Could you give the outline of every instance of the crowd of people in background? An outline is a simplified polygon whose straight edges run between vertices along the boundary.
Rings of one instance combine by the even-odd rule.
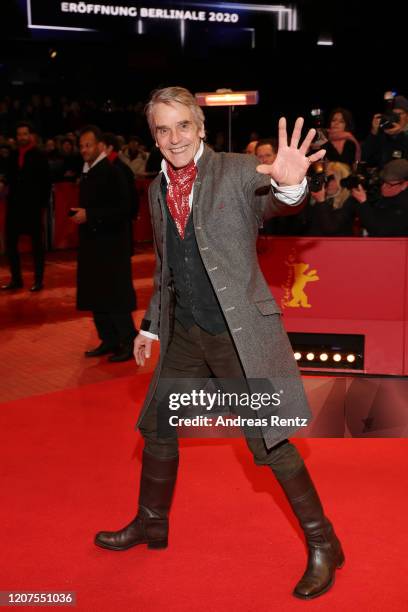
[[[312,149],[326,149],[325,163],[311,168],[310,184],[311,198],[303,212],[295,217],[281,217],[270,220],[261,231],[266,234],[289,235],[344,236],[356,235],[371,236],[408,236],[408,99],[399,95],[392,100],[392,110],[386,115],[379,113],[373,116],[369,134],[361,141],[357,138],[351,112],[343,107],[331,110],[325,125],[319,125]],[[19,146],[16,140],[16,127],[24,123],[32,127],[32,141],[44,154],[48,162],[51,182],[78,181],[83,169],[83,160],[80,154],[78,135],[85,124],[95,124],[105,131],[115,134],[119,145],[118,156],[131,170],[135,179],[154,176],[160,171],[161,155],[147,135],[142,103],[121,105],[109,100],[100,105],[91,100],[80,102],[62,97],[57,103],[49,96],[33,95],[28,101],[6,98],[0,101],[0,200],[7,197],[9,168],[13,153]],[[260,163],[273,163],[278,144],[274,136],[253,132],[247,145],[242,152],[256,156]],[[223,135],[217,132],[209,143],[216,151],[223,150]]]
[[[311,197],[303,211],[295,217],[276,217],[266,223],[262,232],[275,235],[404,237],[408,235],[408,100],[403,96],[395,96],[387,113],[373,115],[370,133],[362,143],[355,136],[352,114],[348,109],[336,108],[330,113],[326,127],[319,126],[312,150],[326,149],[325,161],[311,165],[309,180]],[[245,150],[246,154],[255,154],[260,163],[273,163],[278,145],[275,138],[250,140]]]

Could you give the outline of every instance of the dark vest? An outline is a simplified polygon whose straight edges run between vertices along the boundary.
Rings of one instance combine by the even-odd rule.
[[[189,329],[195,324],[213,335],[222,333],[227,329],[225,320],[199,252],[194,229],[192,213],[190,214],[183,239],[181,239],[173,219],[166,204],[166,210],[168,219],[167,228],[167,259],[174,287],[176,300],[175,317],[185,329]],[[166,184],[162,184],[164,198],[166,202]]]

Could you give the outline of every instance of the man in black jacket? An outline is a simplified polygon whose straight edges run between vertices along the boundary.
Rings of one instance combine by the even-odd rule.
[[[129,240],[129,200],[126,183],[122,173],[109,162],[105,153],[101,131],[95,126],[87,126],[80,133],[80,151],[85,163],[80,184],[80,199],[78,208],[72,209],[74,214],[71,219],[79,225],[79,241],[77,283],[77,309],[82,310],[91,310],[101,343],[98,347],[85,353],[86,357],[96,357],[112,353],[108,360],[115,362],[131,359],[133,355],[133,341],[137,334],[131,314],[137,305],[132,282],[131,265],[131,254]]]
[[[382,182],[380,195],[376,197],[370,196],[361,185],[352,190],[352,199],[360,204],[357,211],[363,226],[370,236],[381,237],[401,237],[408,236],[408,160],[402,159],[387,163],[381,173]]]
[[[23,234],[31,236],[34,265],[34,283],[30,291],[40,291],[43,287],[44,259],[44,251],[42,231],[42,210],[48,206],[51,185],[49,168],[46,156],[37,148],[31,126],[27,123],[20,123],[17,128],[16,137],[18,148],[11,156],[6,180],[9,190],[7,201],[6,230],[6,249],[11,275],[11,281],[0,288],[4,290],[13,290],[23,287],[20,259],[18,249],[19,236]]]
[[[375,114],[372,121],[371,131],[362,146],[362,158],[369,166],[382,168],[388,162],[394,159],[408,159],[408,100],[403,96],[396,96],[394,100],[393,114],[398,116],[398,123],[394,123],[386,129],[380,129],[381,117],[380,113]]]
[[[124,176],[128,190],[129,202],[130,218],[131,220],[136,219],[139,208],[139,203],[138,194],[136,189],[135,178],[133,172],[128,164],[122,160],[119,154],[120,150],[119,141],[116,135],[112,133],[104,133],[102,139],[105,148],[105,152],[109,160]]]

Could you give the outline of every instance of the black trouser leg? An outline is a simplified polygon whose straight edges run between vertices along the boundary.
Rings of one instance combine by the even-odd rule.
[[[7,215],[6,224],[6,229],[5,233],[6,241],[6,253],[12,279],[15,283],[22,283],[22,279],[20,258],[18,250],[18,242],[20,233],[17,224],[14,219]]]
[[[115,347],[119,345],[119,341],[115,326],[109,313],[93,312],[93,316],[96,329],[99,337],[101,341],[110,346]]]
[[[121,345],[128,345],[132,343],[137,334],[132,315],[129,311],[128,313],[118,313],[110,314],[111,321],[118,341]]]
[[[45,262],[44,251],[43,237],[42,226],[42,221],[41,216],[33,225],[30,235],[31,235],[32,245],[32,249],[34,264],[34,268],[35,282],[41,284],[42,284],[43,280],[44,270],[44,260]]]

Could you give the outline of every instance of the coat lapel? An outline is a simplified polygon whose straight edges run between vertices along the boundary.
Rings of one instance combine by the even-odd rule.
[[[192,207],[193,220],[195,227],[201,224],[206,207],[210,202],[205,198],[206,186],[210,180],[209,171],[209,167],[211,162],[211,158],[213,154],[212,150],[205,144],[203,153],[197,163],[197,168],[198,172],[194,187]]]

